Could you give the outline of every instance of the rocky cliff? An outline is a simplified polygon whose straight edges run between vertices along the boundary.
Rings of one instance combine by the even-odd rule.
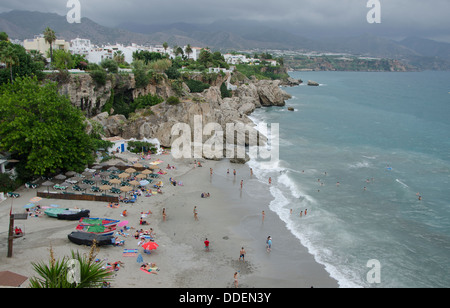
[[[209,123],[216,123],[220,125],[225,133],[227,123],[242,124],[250,126],[254,126],[248,116],[257,108],[272,106],[284,106],[286,100],[291,99],[290,95],[280,88],[281,82],[268,80],[251,81],[238,87],[233,93],[232,97],[222,99],[219,85],[213,86],[201,93],[190,93],[188,88],[184,87],[184,94],[180,99],[180,103],[174,105],[164,102],[153,107],[149,110],[139,110],[129,119],[122,115],[110,115],[106,112],[100,112],[102,108],[110,98],[113,90],[119,87],[128,91],[133,98],[148,94],[159,95],[165,99],[175,95],[169,80],[165,80],[155,85],[150,85],[142,89],[136,89],[133,75],[123,75],[119,78],[108,80],[104,86],[97,86],[88,74],[71,76],[72,81],[60,87],[60,93],[68,95],[73,104],[85,112],[86,116],[102,124],[107,137],[120,136],[126,139],[134,138],[140,140],[144,138],[152,139],[157,138],[163,147],[171,147],[174,138],[171,133],[173,125],[179,123],[187,123],[194,134],[194,119],[196,115],[201,117],[203,127]],[[204,136],[203,141],[207,140],[211,136]],[[232,142],[237,143],[237,139],[235,135]],[[248,135],[245,140],[248,144]]]

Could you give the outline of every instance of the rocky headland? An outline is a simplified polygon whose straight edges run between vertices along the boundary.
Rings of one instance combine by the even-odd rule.
[[[84,111],[87,118],[98,122],[102,125],[106,137],[120,136],[126,139],[158,139],[162,147],[171,147],[174,138],[171,133],[172,126],[177,123],[187,123],[194,133],[194,116],[201,116],[203,126],[209,123],[218,123],[225,133],[227,123],[242,124],[253,127],[254,123],[247,117],[257,108],[273,106],[285,106],[285,101],[292,97],[281,88],[282,85],[298,85],[302,81],[290,80],[286,83],[279,80],[246,80],[240,83],[230,97],[221,98],[220,84],[230,76],[226,76],[201,93],[190,93],[189,88],[183,83],[182,88],[183,92],[176,104],[167,102],[168,97],[177,96],[172,87],[171,80],[165,78],[156,84],[150,84],[144,88],[137,88],[133,74],[116,76],[118,77],[108,79],[105,85],[98,86],[88,73],[71,76],[70,82],[60,85],[60,93],[68,96],[74,105]],[[150,94],[159,96],[165,100],[161,103],[142,110],[136,110],[134,114],[127,118],[123,115],[102,111],[114,92],[121,91],[134,99],[142,95]],[[210,136],[204,136],[204,141],[210,138]],[[237,144],[237,138],[233,138],[235,144]]]

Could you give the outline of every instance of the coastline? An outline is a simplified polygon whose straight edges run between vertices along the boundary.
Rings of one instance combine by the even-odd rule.
[[[97,257],[105,262],[123,261],[124,265],[115,275],[112,287],[129,288],[233,288],[233,273],[239,271],[239,288],[338,287],[337,283],[290,232],[276,214],[270,211],[269,205],[272,198],[267,186],[251,176],[248,165],[234,165],[227,160],[217,161],[202,160],[203,168],[194,167],[193,160],[174,160],[171,155],[158,155],[151,158],[164,160],[161,166],[173,165],[178,168],[161,177],[165,185],[163,189],[164,194],[150,197],[139,196],[137,203],[130,205],[121,204],[120,209],[111,209],[101,202],[76,202],[69,200],[41,200],[42,205],[57,204],[64,208],[76,206],[91,209],[91,217],[104,217],[124,220],[120,214],[124,208],[128,210],[129,227],[139,228],[140,212],[149,210],[153,212],[147,219],[156,233],[156,241],[160,246],[149,255],[142,253],[144,262],[155,262],[160,269],[157,276],[141,272],[135,257],[122,257],[123,248],[136,249],[138,240],[133,237],[134,229],[130,230],[123,247],[101,247]],[[6,258],[7,244],[8,213],[12,202],[15,213],[23,211],[23,206],[36,194],[36,190],[22,188],[17,191],[22,195],[17,199],[8,199],[0,204],[1,245],[0,250],[0,271],[7,270],[30,277],[35,275],[31,262],[48,262],[50,245],[58,259],[69,255],[72,249],[88,254],[89,247],[75,245],[68,240],[67,235],[74,229],[78,222],[59,221],[48,217],[30,217],[25,221],[15,223],[24,229],[26,237],[14,240],[14,253],[12,258]],[[273,239],[273,249],[269,254],[265,250],[265,239],[269,234]],[[169,176],[182,182],[183,186],[168,185]],[[245,262],[239,260],[239,252],[242,246],[247,252]],[[207,238],[211,242],[209,251],[205,251],[203,242]],[[166,207],[167,221],[162,221],[161,210]],[[210,192],[211,198],[200,198],[201,192]],[[193,211],[195,205],[198,210],[198,221],[194,220]],[[244,182],[242,192],[239,185],[242,178]],[[263,223],[261,213],[263,209],[266,215]],[[234,168],[238,172],[235,179],[232,173]],[[213,168],[214,175],[210,176],[209,168]],[[22,287],[29,286],[27,280]],[[230,175],[225,173],[229,167]]]

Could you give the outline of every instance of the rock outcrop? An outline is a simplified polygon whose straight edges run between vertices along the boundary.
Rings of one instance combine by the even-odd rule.
[[[281,82],[268,80],[252,81],[237,88],[232,97],[222,99],[221,95],[220,86],[212,86],[201,93],[188,93],[188,89],[184,88],[185,95],[180,100],[180,104],[172,105],[165,102],[152,107],[148,110],[137,111],[134,116],[127,119],[122,115],[109,115],[105,112],[101,113],[102,108],[111,97],[111,94],[118,84],[135,98],[141,95],[156,94],[164,98],[175,95],[171,86],[170,81],[166,80],[158,85],[150,85],[142,89],[136,89],[133,75],[122,77],[120,81],[108,80],[104,86],[96,86],[88,74],[71,77],[73,81],[60,87],[60,93],[68,95],[74,105],[85,111],[86,115],[102,125],[107,137],[120,136],[126,139],[134,138],[140,140],[146,138],[150,139],[157,138],[163,147],[171,147],[173,142],[177,137],[172,134],[172,127],[178,123],[187,123],[193,140],[195,131],[202,130],[202,142],[215,140],[224,144],[228,141],[233,145],[243,143],[247,146],[250,142],[250,136],[257,136],[258,145],[266,142],[266,136],[260,136],[254,127],[256,125],[247,117],[257,108],[272,106],[284,106],[286,100],[291,99],[290,95],[280,88]],[[217,123],[222,131],[223,136],[214,131],[212,136],[205,132],[206,125],[210,123]],[[233,136],[226,136],[227,128],[233,127],[233,124],[236,128]],[[248,158],[234,158],[235,161],[245,162]]]

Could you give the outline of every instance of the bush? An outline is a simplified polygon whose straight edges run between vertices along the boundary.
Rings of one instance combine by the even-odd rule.
[[[98,85],[104,86],[106,84],[107,74],[104,70],[98,69],[90,72],[89,73],[91,77],[96,83]]]
[[[174,96],[169,96],[171,97],[167,98],[166,102],[170,105],[176,105],[180,103],[180,102],[179,98]]]
[[[177,68],[170,66],[165,72],[168,77],[168,78],[173,80],[177,79],[181,77],[181,75]]]
[[[200,93],[209,88],[211,86],[208,84],[204,83],[200,81],[194,80],[190,79],[192,80],[186,80],[185,82],[186,84],[189,88],[192,93]]]
[[[221,84],[220,90],[222,99],[228,97],[232,97],[232,92],[229,90],[228,90],[226,85],[225,82]]]
[[[101,67],[105,69],[110,73],[118,73],[118,65],[116,61],[109,59],[104,59],[100,64]]]

